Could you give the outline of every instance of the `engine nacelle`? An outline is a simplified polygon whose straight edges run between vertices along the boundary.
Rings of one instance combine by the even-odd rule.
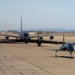
[[[43,38],[41,36],[37,38],[37,43],[39,47],[42,43],[43,41]]]
[[[60,50],[64,51],[68,50],[67,46],[62,46],[61,45]]]
[[[7,36],[4,38],[7,40],[9,40],[9,37]]]
[[[52,41],[54,38],[55,37],[51,35],[50,37],[50,41]]]

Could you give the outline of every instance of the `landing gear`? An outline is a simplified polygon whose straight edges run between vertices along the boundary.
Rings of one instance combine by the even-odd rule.
[[[27,41],[25,41],[25,44],[27,44]]]
[[[29,42],[30,38],[28,37],[24,38],[25,45],[26,44]]]
[[[57,57],[57,54],[58,50],[56,50],[55,53],[55,57]],[[70,53],[70,56],[71,54],[70,58],[74,58],[72,56],[72,50]]]
[[[37,42],[38,46],[42,46],[41,45],[43,41],[43,38],[42,37],[38,37]]]
[[[71,57],[69,58],[74,58],[72,56],[72,52],[70,52]]]
[[[26,45],[28,43],[28,39],[26,39],[24,41]]]
[[[56,58],[57,56],[57,51],[56,49],[55,56]]]
[[[38,44],[37,42],[38,46],[42,46],[41,45],[42,42],[38,42]]]

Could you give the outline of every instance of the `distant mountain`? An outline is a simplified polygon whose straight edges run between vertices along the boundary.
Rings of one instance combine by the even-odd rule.
[[[75,29],[68,29],[56,28],[38,28],[34,29],[27,29],[29,30],[25,29],[23,30],[25,31],[49,31],[62,32],[75,32]],[[21,30],[15,30],[14,31],[14,32],[17,31],[16,32]],[[14,30],[8,30],[8,31],[12,31]]]
[[[67,32],[75,32],[75,29],[68,29],[56,28],[41,28],[43,29],[40,28],[38,29],[31,29],[31,31],[53,31],[62,32],[66,31]]]

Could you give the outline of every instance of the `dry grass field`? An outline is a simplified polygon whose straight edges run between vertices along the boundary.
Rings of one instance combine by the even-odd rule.
[[[75,75],[75,52],[74,51],[73,56],[74,58],[72,59],[68,58],[68,56],[70,56],[69,52],[58,52],[58,56],[59,57],[55,58],[55,52],[51,50],[59,48],[62,45],[52,44],[42,44],[41,48],[40,46],[39,48],[36,43],[30,43],[26,44],[22,43],[18,44],[7,44],[3,43],[1,44],[0,45],[0,75]],[[75,41],[75,37],[74,33],[68,33],[70,34],[65,33],[65,40],[70,42],[74,42]],[[60,41],[62,40],[62,36],[56,36],[55,35],[54,40],[58,40]],[[49,40],[48,38],[49,38],[48,36],[43,38]],[[0,38],[5,38],[1,36],[0,36]]]

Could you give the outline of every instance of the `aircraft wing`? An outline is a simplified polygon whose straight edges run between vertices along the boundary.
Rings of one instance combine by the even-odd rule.
[[[35,36],[30,36],[30,38],[41,37],[48,36],[50,35],[39,35]]]
[[[9,32],[20,33],[20,31],[10,30],[7,31]]]
[[[20,38],[20,36],[12,35],[4,34],[0,34],[0,36],[11,37]]]
[[[29,38],[34,38],[39,36],[29,36]]]

